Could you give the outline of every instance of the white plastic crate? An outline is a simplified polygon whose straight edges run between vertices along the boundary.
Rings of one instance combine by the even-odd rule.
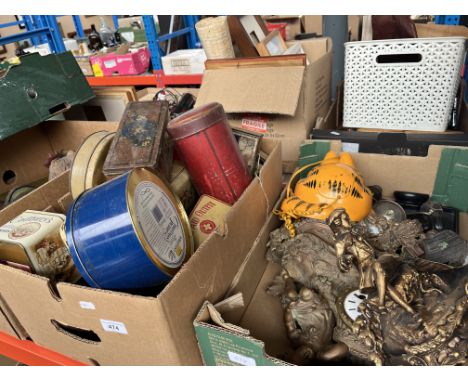
[[[345,43],[345,70],[343,126],[350,128],[363,128],[428,131],[444,131],[448,125],[451,116],[454,100],[458,86],[465,53],[465,38],[459,37],[433,38],[367,41]]]
[[[166,75],[189,74],[202,74],[204,71],[204,64],[207,59],[204,49],[181,49],[183,50],[178,50],[167,55],[162,57],[161,59],[164,72]]]

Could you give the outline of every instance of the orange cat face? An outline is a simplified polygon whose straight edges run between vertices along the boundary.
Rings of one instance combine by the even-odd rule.
[[[352,221],[358,221],[364,218],[370,212],[372,203],[372,195],[369,189],[365,185],[364,180],[356,170],[350,153],[343,153],[339,156],[330,150],[326,155],[321,164],[311,170],[306,178],[298,181],[295,188],[293,197],[287,199],[287,204],[283,203],[285,209],[291,210],[295,211],[294,215],[306,216],[324,220],[335,208],[345,208]]]

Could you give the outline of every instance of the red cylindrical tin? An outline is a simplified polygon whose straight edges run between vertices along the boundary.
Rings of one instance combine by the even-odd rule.
[[[168,126],[168,132],[175,143],[175,147],[181,158],[185,163],[199,195],[206,194],[228,203],[233,204],[240,196],[251,181],[251,177],[229,125],[222,105],[218,103],[211,103],[185,113],[171,121]]]

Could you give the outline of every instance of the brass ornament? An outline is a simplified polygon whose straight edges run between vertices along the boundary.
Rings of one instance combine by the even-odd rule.
[[[360,223],[351,222],[345,210],[334,210],[325,223],[310,219],[301,219],[292,223],[297,234],[292,238],[285,226],[271,232],[266,258],[282,266],[282,272],[271,284],[268,293],[279,298],[283,307],[286,330],[296,352],[293,362],[300,364],[322,361],[339,361],[354,364],[395,365],[468,365],[468,265],[455,267],[425,258],[422,242],[430,233],[424,233],[419,222],[414,220],[391,221],[372,213]],[[354,291],[361,291],[355,301],[357,313],[351,315],[346,302]],[[331,357],[326,356],[328,350],[333,348]]]

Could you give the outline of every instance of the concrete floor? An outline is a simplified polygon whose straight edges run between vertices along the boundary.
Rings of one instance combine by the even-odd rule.
[[[0,366],[15,366],[17,362],[17,361],[12,360],[3,356],[0,356]]]

